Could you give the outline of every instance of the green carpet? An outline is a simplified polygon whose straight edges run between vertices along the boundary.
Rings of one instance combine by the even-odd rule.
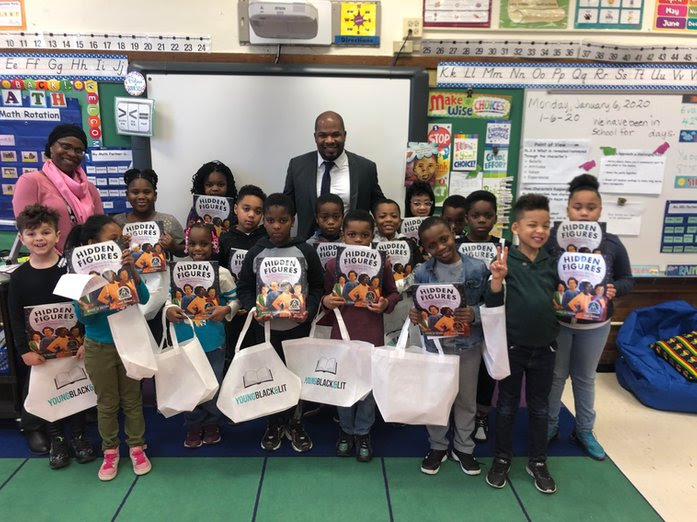
[[[100,461],[81,466],[73,462],[63,470],[50,471],[46,457],[27,460],[14,458],[0,459],[0,511],[2,520],[61,521],[138,521],[142,520],[185,521],[249,520],[278,521],[350,520],[355,522],[476,520],[501,521],[650,521],[661,519],[611,461],[597,462],[585,457],[553,457],[549,459],[550,471],[557,481],[558,492],[551,496],[537,492],[525,470],[525,458],[515,459],[510,476],[510,484],[501,490],[493,490],[483,481],[492,459],[482,459],[482,475],[466,477],[455,462],[446,461],[437,476],[426,476],[419,471],[420,460],[413,458],[379,458],[368,464],[358,463],[354,460],[325,457],[215,458],[155,458],[150,475],[135,478],[129,460],[122,457],[117,478],[109,483],[101,483],[96,476]]]

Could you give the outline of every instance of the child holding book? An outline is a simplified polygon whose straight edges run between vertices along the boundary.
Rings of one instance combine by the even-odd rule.
[[[567,378],[571,377],[574,398],[576,423],[572,438],[595,460],[605,459],[605,451],[595,437],[593,431],[595,416],[594,406],[596,369],[609,335],[613,298],[628,294],[633,286],[630,261],[626,250],[619,238],[613,234],[605,233],[599,248],[606,262],[606,288],[601,285],[591,288],[589,282],[582,282],[579,286],[582,292],[568,301],[568,307],[574,307],[576,300],[586,299],[586,303],[592,299],[601,302],[601,306],[607,306],[606,319],[597,323],[580,319],[572,321],[568,318],[560,319],[560,328],[553,380],[549,401],[548,439],[553,440],[559,436],[559,414],[561,406],[561,398]],[[598,181],[593,175],[585,174],[576,177],[570,182],[567,215],[571,221],[598,221],[603,213]],[[554,246],[557,241],[550,241]]]
[[[515,418],[519,406],[522,380],[525,376],[528,417],[528,463],[525,470],[533,477],[535,487],[542,493],[551,494],[556,491],[556,485],[547,468],[547,438],[548,400],[553,376],[557,336],[559,329],[553,304],[553,298],[558,279],[555,259],[543,248],[550,235],[549,199],[542,195],[528,194],[519,198],[514,207],[513,233],[518,237],[519,247],[511,247],[509,255],[495,260],[490,267],[492,272],[491,291],[503,297],[503,280],[507,281],[505,298],[509,363],[511,374],[499,382],[499,391],[495,432],[494,461],[485,481],[494,488],[504,488],[512,459]]]
[[[199,295],[189,305],[188,310],[195,312],[194,332],[200,343],[219,383],[222,381],[226,353],[224,321],[230,321],[239,309],[235,283],[228,269],[219,265],[218,279],[220,286],[219,304],[206,307],[206,289],[201,286],[197,287]],[[203,444],[210,445],[221,442],[220,426],[223,416],[216,404],[218,396],[217,392],[212,399],[198,406],[191,412],[185,414],[185,424],[187,428],[184,444],[185,448],[200,448]],[[186,251],[193,261],[212,261],[218,253],[218,241],[213,226],[199,221],[193,224],[187,229],[185,237]],[[186,319],[185,310],[169,301],[165,305],[165,313],[168,320],[174,323],[177,339],[182,342],[192,337],[190,325],[181,323]],[[195,305],[199,298],[203,301],[200,306]]]
[[[459,463],[461,470],[468,475],[479,475],[482,469],[473,454],[475,445],[471,437],[474,427],[477,379],[481,358],[483,337],[479,309],[484,297],[489,272],[483,262],[459,253],[456,248],[454,235],[448,223],[440,217],[429,217],[419,227],[420,242],[431,258],[416,269],[414,279],[415,284],[424,283],[463,284],[466,302],[454,311],[455,321],[469,325],[469,336],[450,336],[439,341],[444,353],[458,355],[460,359],[459,370],[459,390],[453,405],[453,446],[449,456]],[[432,476],[438,473],[441,465],[448,457],[450,442],[448,438],[450,426],[427,426],[429,436],[430,450],[421,462],[421,471]],[[408,314],[413,324],[418,324],[422,314],[413,306]],[[437,351],[433,341],[424,336],[424,343],[428,351]]]
[[[8,299],[8,308],[10,324],[12,328],[15,350],[29,368],[46,362],[45,357],[39,353],[39,338],[29,342],[27,336],[27,326],[25,322],[25,307],[69,301],[52,293],[61,276],[67,272],[66,260],[57,253],[56,248],[60,234],[58,227],[59,216],[56,211],[41,205],[28,205],[17,217],[16,224],[22,243],[30,252],[29,260],[18,267],[10,276]],[[69,465],[70,449],[79,463],[91,462],[96,458],[92,442],[86,432],[85,413],[81,412],[56,422],[46,422],[22,409],[21,426],[26,431],[37,431],[45,425],[50,439],[49,456],[49,465],[53,470]],[[64,336],[57,332],[66,328],[58,327],[55,338],[47,346],[48,350]],[[66,438],[65,427],[70,427],[71,436],[69,445]],[[84,350],[78,350],[78,357],[84,357]],[[24,396],[27,392],[29,379],[27,376]],[[36,351],[29,349],[34,342]]]
[[[318,256],[314,248],[302,239],[291,237],[291,230],[294,222],[295,210],[292,200],[284,194],[276,193],[268,196],[264,204],[264,224],[269,238],[262,238],[248,251],[241,269],[238,285],[238,294],[242,306],[248,310],[255,306],[257,295],[255,265],[256,258],[275,257],[304,257],[306,263],[308,288],[305,302],[306,310],[304,314],[290,318],[273,318],[269,315],[256,314],[257,322],[254,326],[257,342],[264,342],[264,333],[260,322],[271,321],[271,343],[283,361],[282,340],[302,338],[309,335],[312,320],[316,314],[323,291],[323,270]],[[275,451],[280,447],[284,435],[290,440],[295,451],[306,452],[312,448],[312,442],[301,423],[302,411],[302,401],[297,406],[283,413],[270,416],[261,444],[262,450]],[[278,291],[274,290],[273,301],[278,297]],[[272,293],[269,289],[267,296],[267,303]]]
[[[140,381],[129,378],[116,349],[107,316],[117,312],[111,309],[85,316],[79,302],[75,300],[74,304],[77,318],[85,325],[84,353],[86,370],[93,384],[97,398],[98,426],[105,458],[98,472],[99,479],[105,481],[114,479],[118,471],[119,453],[119,408],[125,419],[124,429],[134,473],[139,476],[148,473],[151,469],[151,464],[145,453],[145,425],[142,406],[141,385]],[[89,217],[84,224],[74,226],[66,241],[66,250],[81,246],[108,241],[114,241],[118,243],[121,239],[121,228],[110,216],[97,215]],[[139,303],[146,303],[149,299],[149,292],[144,282],[135,271],[134,263],[129,250],[124,249],[121,261],[123,265],[130,265],[133,271]]]
[[[327,263],[324,279],[324,295],[322,302],[324,307],[331,310],[340,307],[342,315],[351,339],[369,342],[378,346],[383,345],[384,331],[382,314],[393,311],[399,297],[389,261],[385,261],[382,272],[382,294],[377,301],[368,303],[363,307],[346,305],[346,300],[332,291],[336,280],[336,258]],[[371,392],[366,398],[349,407],[337,407],[341,432],[336,444],[336,456],[345,457],[355,455],[358,462],[369,462],[372,458],[372,448],[369,434],[375,419],[375,402]],[[343,222],[343,242],[348,245],[354,245],[370,247],[373,241],[374,220],[368,212],[361,210],[351,210],[346,215]],[[341,339],[336,317],[332,314],[332,339]]]
[[[191,193],[195,195],[202,195],[219,196],[231,198],[233,201],[237,199],[237,191],[233,174],[230,168],[220,161],[215,160],[206,163],[199,168],[192,178],[192,184]],[[199,219],[193,206],[187,218],[187,227]],[[212,222],[211,216],[207,216],[208,221]]]
[[[316,204],[316,220],[318,227],[314,234],[306,241],[313,246],[318,243],[330,243],[339,242],[341,238],[341,226],[344,215],[344,207],[343,200],[337,195],[332,193],[328,193],[318,196]]]

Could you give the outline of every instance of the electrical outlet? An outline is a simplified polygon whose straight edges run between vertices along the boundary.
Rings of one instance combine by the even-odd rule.
[[[412,31],[411,38],[421,38],[423,35],[423,26],[421,18],[403,18],[403,36],[406,37],[410,28]]]

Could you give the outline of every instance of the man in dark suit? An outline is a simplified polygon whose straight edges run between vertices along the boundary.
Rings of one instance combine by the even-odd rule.
[[[315,206],[318,195],[330,192],[339,195],[344,202],[345,209],[360,209],[371,211],[374,204],[384,196],[378,182],[377,170],[375,163],[365,158],[344,150],[346,134],[342,117],[337,113],[329,111],[321,114],[316,119],[314,136],[318,151],[313,151],[291,159],[289,165],[283,193],[292,198],[296,207],[298,228],[297,236],[306,239],[313,235],[316,227],[315,214]]]

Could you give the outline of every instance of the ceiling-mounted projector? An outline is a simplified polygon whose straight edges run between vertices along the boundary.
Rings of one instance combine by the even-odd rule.
[[[286,3],[277,1],[259,1],[249,3],[249,21],[252,29],[256,35],[263,38],[308,40],[316,37],[318,32],[318,9],[311,4],[303,2]]]

